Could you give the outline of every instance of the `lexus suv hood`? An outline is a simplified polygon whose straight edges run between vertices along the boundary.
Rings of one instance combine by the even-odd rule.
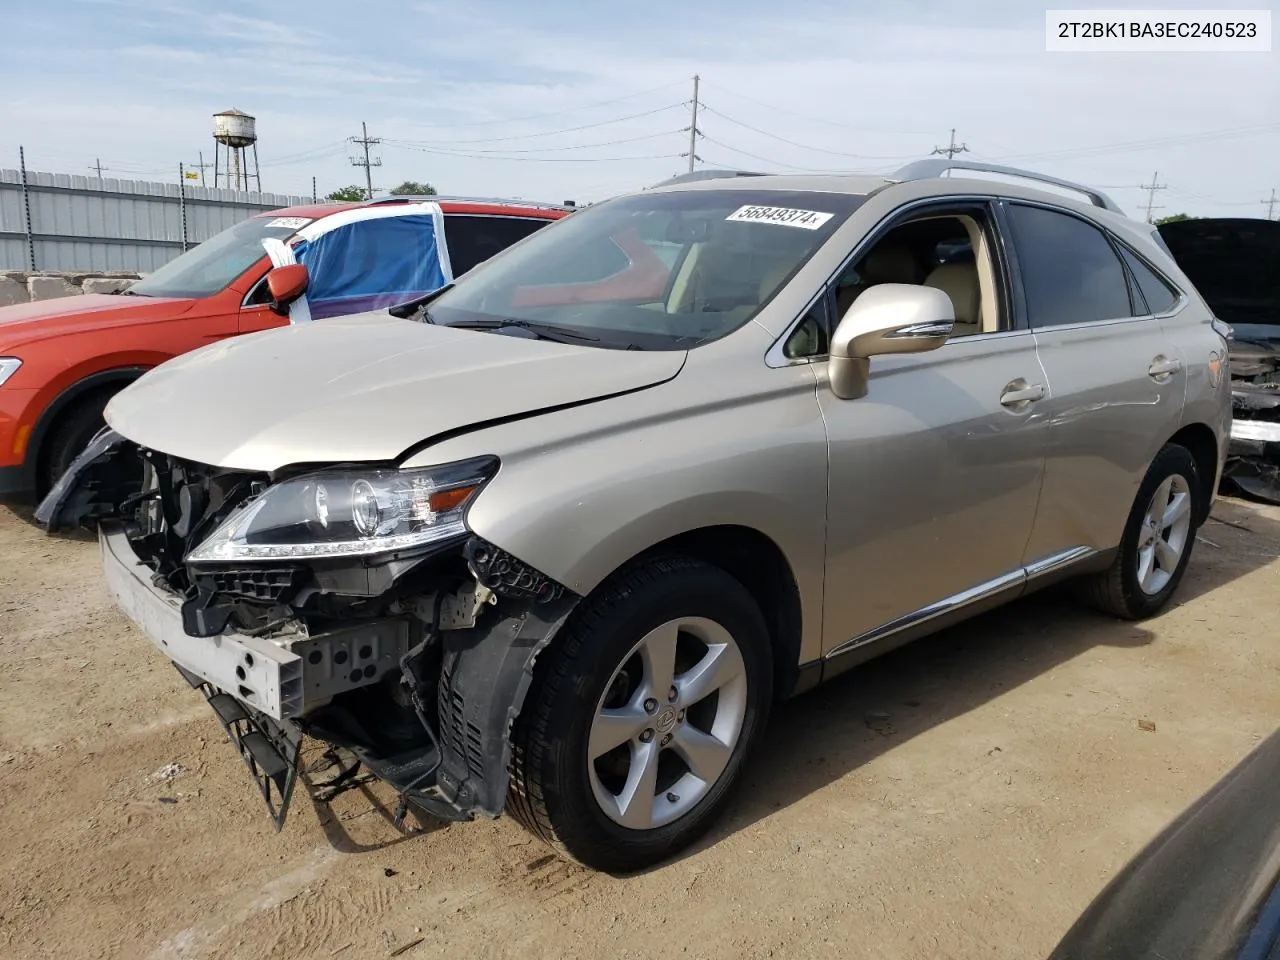
[[[672,379],[682,367],[687,353],[613,350],[548,342],[495,333],[434,326],[377,313],[291,326],[212,344],[158,366],[114,397],[104,413],[110,426],[134,443],[184,459],[236,469],[270,472],[291,464],[396,460],[410,448],[441,434],[642,389]]]

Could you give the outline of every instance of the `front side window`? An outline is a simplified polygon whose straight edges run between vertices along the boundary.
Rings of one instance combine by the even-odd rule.
[[[285,240],[310,221],[302,218],[261,215],[244,220],[198,245],[132,285],[129,289],[130,294],[153,297],[207,297],[219,292],[266,255],[261,240],[270,237]]]
[[[434,323],[495,326],[501,320],[565,327],[591,337],[581,342],[603,347],[650,349],[683,349],[724,336],[748,322],[865,199],[861,196],[808,192],[717,189],[645,193],[593,205],[539,232],[518,247],[478,267],[429,305],[429,319]]]
[[[439,254],[434,217],[429,214],[401,214],[371,218],[343,225],[297,245],[294,250],[297,260],[308,268],[309,282],[306,294],[312,319],[320,319],[380,309],[409,301],[439,288],[446,283]]]
[[[1128,285],[1122,263],[1102,231],[1077,217],[1047,209],[1014,203],[1009,206],[1030,325],[1034,328],[1091,322],[1132,316]]]

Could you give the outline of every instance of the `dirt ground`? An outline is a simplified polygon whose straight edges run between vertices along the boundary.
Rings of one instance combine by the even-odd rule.
[[[593,874],[555,859],[510,820],[446,826],[428,822],[406,837],[389,823],[387,791],[351,791],[324,807],[301,793],[282,832],[276,835],[241,764],[203,701],[106,600],[95,543],[50,540],[20,516],[0,507],[0,805],[6,822],[0,859],[0,955],[6,958],[339,958],[424,957],[659,957],[1032,958],[1044,956],[1103,884],[1169,820],[1280,723],[1280,649],[1273,629],[1280,569],[1280,510],[1221,500],[1202,534],[1175,608],[1139,626],[1081,611],[1057,594],[1038,595],[885,657],[777,710],[770,730],[725,821],[695,852],[628,880]]]

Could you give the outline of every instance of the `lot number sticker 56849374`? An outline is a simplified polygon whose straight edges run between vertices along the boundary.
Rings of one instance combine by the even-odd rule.
[[[833,214],[799,209],[754,205],[744,205],[728,216],[725,221],[764,223],[794,227],[811,230],[816,230],[832,218]]]

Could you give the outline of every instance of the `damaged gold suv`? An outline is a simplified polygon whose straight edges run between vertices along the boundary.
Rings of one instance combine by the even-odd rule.
[[[774,703],[921,635],[1065,577],[1107,613],[1136,619],[1158,612],[1178,586],[1222,469],[1231,416],[1224,331],[1146,224],[1125,217],[1105,195],[1028,172],[925,160],[890,177],[747,177],[672,184],[584,208],[522,241],[435,294],[384,312],[291,327],[212,345],[156,368],[112,399],[102,432],[38,510],[50,532],[97,522],[107,581],[118,603],[218,712],[280,822],[292,791],[303,737],[325,741],[395,787],[407,806],[455,821],[510,812],[560,851],[600,870],[638,869],[686,847],[721,812]],[[1017,182],[940,175],[975,166]]]

